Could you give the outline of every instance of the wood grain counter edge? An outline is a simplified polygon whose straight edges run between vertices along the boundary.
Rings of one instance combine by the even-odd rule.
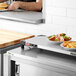
[[[24,40],[34,37],[34,35],[30,35],[30,37],[23,38],[11,41],[7,43],[0,44],[0,48],[8,47],[9,46],[14,45],[19,43],[23,40]]]

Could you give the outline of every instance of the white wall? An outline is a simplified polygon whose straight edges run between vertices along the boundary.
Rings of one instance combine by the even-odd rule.
[[[50,35],[56,33],[60,33],[64,32],[69,34],[67,35],[73,36],[74,41],[75,39],[76,41],[75,37],[76,39],[76,35],[75,32],[76,34],[75,28],[76,30],[76,0],[45,0],[45,5],[46,5],[45,9],[46,13],[45,11],[46,21],[46,23],[44,24],[36,25],[24,23],[10,21],[4,20],[0,20],[0,28],[2,28],[16,31],[26,33],[35,34],[35,35],[39,34],[43,34]]]
[[[75,35],[76,31],[75,32],[76,24],[76,0],[47,0],[49,1],[46,0],[46,9],[47,7],[46,12],[47,16],[46,19],[47,17],[47,22],[49,22],[48,26],[49,25],[50,25],[49,29],[53,24],[53,27],[52,28],[56,27],[58,29],[54,29],[57,30],[59,32],[63,32],[64,31],[70,35],[73,36],[73,39],[76,40],[75,37],[76,39],[76,33]]]

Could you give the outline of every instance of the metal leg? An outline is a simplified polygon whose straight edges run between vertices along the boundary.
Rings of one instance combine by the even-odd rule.
[[[3,64],[3,54],[4,53],[0,54],[0,76],[3,76],[3,67],[4,69]]]
[[[24,50],[25,41],[24,43],[22,40],[21,45],[21,49]]]
[[[21,49],[24,50],[24,45],[21,45]]]

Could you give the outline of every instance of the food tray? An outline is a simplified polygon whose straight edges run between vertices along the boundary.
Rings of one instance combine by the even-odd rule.
[[[0,10],[0,12],[5,12],[9,10],[7,9],[2,9],[4,10]]]
[[[60,44],[60,45],[63,49],[71,51],[76,51],[76,48],[68,48],[63,46],[63,43]]]

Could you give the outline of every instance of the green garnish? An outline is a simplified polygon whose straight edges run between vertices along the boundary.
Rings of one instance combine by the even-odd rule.
[[[69,37],[65,36],[64,37],[65,39],[69,39]]]
[[[63,33],[62,32],[62,36],[65,36],[67,34]]]
[[[51,36],[47,37],[49,38],[53,37]]]
[[[50,36],[47,38],[50,38],[54,36],[55,38],[55,35]]]
[[[58,41],[56,38],[55,41]]]

